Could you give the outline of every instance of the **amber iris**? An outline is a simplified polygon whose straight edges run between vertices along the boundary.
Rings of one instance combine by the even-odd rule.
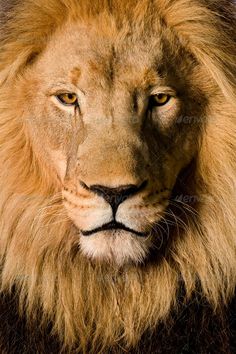
[[[162,93],[158,94],[157,94],[153,96],[155,105],[158,106],[163,106],[168,103],[171,97],[170,95]]]
[[[76,94],[72,93],[63,93],[65,94],[61,94],[56,97],[60,100],[59,101],[65,105],[73,106],[78,105],[78,99]]]

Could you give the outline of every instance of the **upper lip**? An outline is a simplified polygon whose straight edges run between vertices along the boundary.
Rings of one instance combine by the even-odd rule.
[[[89,231],[81,231],[83,236],[90,236],[94,234],[102,231],[111,230],[122,230],[135,234],[136,236],[143,237],[147,237],[148,233],[146,232],[140,232],[132,229],[126,226],[125,225],[114,220],[106,224],[102,225],[102,226]]]

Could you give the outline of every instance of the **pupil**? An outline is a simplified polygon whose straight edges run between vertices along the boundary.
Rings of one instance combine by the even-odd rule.
[[[73,95],[72,94],[68,94],[69,101],[70,100],[74,99],[73,98]]]

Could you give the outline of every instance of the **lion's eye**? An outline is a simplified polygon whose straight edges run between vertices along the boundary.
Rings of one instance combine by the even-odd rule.
[[[64,105],[73,106],[79,105],[78,104],[78,98],[76,94],[72,93],[63,93],[65,94],[61,94],[56,96],[60,102],[64,104]]]
[[[155,106],[159,106],[157,107],[163,106],[168,103],[171,98],[171,96],[167,94],[161,93],[159,94],[153,95],[152,98],[152,105]]]

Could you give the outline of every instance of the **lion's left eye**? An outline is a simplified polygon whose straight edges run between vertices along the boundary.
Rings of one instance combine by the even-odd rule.
[[[56,96],[61,103],[68,106],[77,106],[78,104],[78,98],[76,94],[72,93],[63,93],[65,94],[60,94]]]
[[[154,106],[158,106],[158,107],[166,105],[170,100],[171,99],[171,95],[162,93],[154,95],[151,97],[152,101],[152,105]]]

